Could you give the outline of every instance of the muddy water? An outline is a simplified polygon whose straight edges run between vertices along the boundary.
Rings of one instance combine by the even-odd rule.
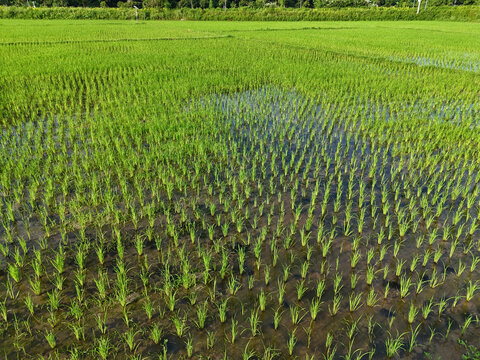
[[[457,342],[458,337],[475,342],[479,334],[476,320],[480,303],[476,295],[468,303],[464,297],[468,281],[478,279],[479,267],[470,272],[472,256],[479,256],[477,245],[464,253],[469,243],[477,240],[475,232],[471,240],[462,232],[457,249],[449,256],[452,238],[442,241],[443,227],[451,225],[454,233],[463,225],[468,228],[476,215],[475,207],[454,226],[453,214],[462,202],[450,196],[444,209],[428,227],[417,198],[418,214],[410,215],[408,191],[414,189],[413,197],[423,196],[432,204],[434,194],[428,192],[431,175],[418,171],[418,183],[411,185],[409,162],[420,163],[423,158],[410,159],[404,155],[404,166],[399,169],[399,155],[392,146],[377,143],[362,130],[370,122],[401,119],[420,112],[441,121],[447,116],[421,108],[419,104],[403,108],[404,112],[372,102],[344,105],[312,99],[293,91],[264,88],[256,91],[210,97],[199,100],[188,109],[191,115],[200,110],[218,119],[219,131],[211,140],[226,145],[228,151],[205,169],[195,188],[174,189],[172,199],[162,193],[152,227],[144,215],[136,227],[128,217],[118,225],[87,226],[85,236],[90,243],[99,246],[101,233],[105,233],[104,264],[100,264],[93,246],[86,251],[84,297],[84,315],[77,321],[70,311],[79,293],[75,286],[76,263],[74,257],[79,237],[78,224],[68,231],[64,244],[66,256],[60,309],[51,312],[49,298],[55,291],[53,259],[62,239],[57,228],[53,227],[43,254],[44,273],[41,294],[33,296],[35,316],[30,316],[24,302],[33,273],[31,266],[24,267],[21,281],[12,287],[20,296],[12,299],[2,287],[0,297],[6,300],[9,321],[30,319],[32,336],[18,336],[29,354],[54,355],[44,337],[45,332],[54,329],[58,353],[64,353],[75,344],[84,358],[96,356],[92,345],[107,335],[111,345],[110,353],[117,358],[127,358],[135,353],[153,357],[165,350],[171,359],[185,357],[190,337],[194,357],[223,358],[225,353],[232,359],[242,358],[244,351],[254,351],[259,359],[269,346],[276,351],[278,359],[289,358],[288,341],[294,339],[293,355],[304,359],[305,355],[330,356],[335,359],[365,354],[364,358],[383,359],[387,356],[385,345],[390,338],[401,337],[402,346],[396,357],[420,360],[427,351],[435,358],[447,355],[458,359],[463,349]],[[129,289],[125,314],[115,298],[118,258],[113,227],[120,229],[125,246],[124,258],[128,269]],[[4,329],[1,345],[9,359],[23,352],[14,344],[15,328],[10,326]],[[164,290],[166,261],[170,264],[170,276],[177,292],[174,312],[170,312]],[[182,267],[178,253],[182,245],[196,283],[186,290],[182,283]],[[309,240],[303,246],[300,232],[306,225],[316,180],[320,191],[312,215]],[[107,301],[98,301],[96,282],[99,269],[108,275]],[[310,306],[317,297],[317,283],[326,281],[316,321],[310,316]],[[205,300],[208,312],[204,330],[195,325],[197,309]],[[413,218],[407,232],[400,237],[397,221],[402,211]],[[265,297],[265,309],[258,312],[259,332],[252,335],[250,317],[260,306],[262,293]],[[32,243],[38,249],[38,240],[44,235],[36,217],[32,219]],[[202,251],[211,251],[212,257],[208,279],[204,284]],[[137,253],[135,240],[138,235],[146,236],[149,230],[153,233],[152,240],[145,239],[142,256]],[[123,337],[130,328],[135,331],[135,351],[130,350]],[[179,336],[173,319],[186,316],[186,333]],[[76,341],[71,327],[79,321],[84,327],[84,337]],[[167,218],[172,219],[178,230],[176,241],[169,235]],[[154,324],[164,330],[157,344],[150,337]],[[221,277],[222,251],[228,255],[227,274]],[[407,320],[411,303],[419,310],[412,324]],[[382,192],[385,188],[391,206],[384,215]],[[148,266],[150,277],[145,291],[140,275]],[[14,236],[25,236],[24,224],[18,219]],[[223,301],[227,302],[225,323],[220,321],[219,308]],[[150,320],[144,308],[149,298],[155,306]],[[324,213],[321,208],[327,182],[331,184]],[[421,309],[432,300],[432,312],[423,318]],[[365,225],[357,232],[361,209],[365,209]],[[412,282],[405,296],[400,295],[405,278]],[[359,307],[351,310],[349,299],[359,295]],[[360,259],[354,268],[350,263],[356,246]],[[409,340],[417,328],[416,346],[409,351]],[[347,208],[351,213],[350,233],[345,231]],[[467,174],[458,177],[459,184],[471,186]],[[97,319],[107,313],[104,335]],[[361,184],[365,184],[365,200],[360,204],[359,193]],[[447,168],[440,175],[446,178],[454,175],[455,169]],[[245,215],[240,229],[231,217]],[[330,250],[323,256],[324,242],[332,237]],[[462,328],[470,315],[474,320],[462,335]],[[2,265],[1,282],[7,283],[6,265]],[[239,289],[230,293],[231,279],[236,279]],[[263,171],[256,154],[267,157]],[[189,227],[195,225],[195,242],[191,241]],[[285,287],[284,298],[279,301],[279,284]],[[444,310],[439,314],[438,302],[446,298]],[[257,254],[254,245],[263,237],[262,232],[266,233]],[[365,119],[363,124],[353,117],[359,111]],[[375,274],[372,282],[367,281],[367,268]],[[218,222],[230,224],[225,234]],[[394,199],[395,185],[400,186],[398,200]],[[434,263],[434,251],[441,251],[440,259]],[[412,260],[417,254],[419,262],[410,270]],[[357,285],[352,290],[351,277],[357,276]],[[275,313],[281,315],[275,330]],[[338,159],[338,168],[327,158]],[[305,287],[305,292],[299,297],[299,286]],[[232,335],[233,326],[239,330],[234,339]],[[212,217],[210,207],[213,203],[216,208]],[[251,189],[248,197],[244,195],[248,185]],[[240,267],[240,253],[246,254]],[[429,245],[435,228],[438,232]],[[297,311],[299,320],[291,320]],[[224,198],[231,202],[228,210]],[[301,272],[307,262],[309,270]],[[335,308],[334,299],[341,299]],[[34,258],[29,252],[28,263]],[[223,183],[225,190],[220,201]],[[255,260],[259,253],[260,265]]]

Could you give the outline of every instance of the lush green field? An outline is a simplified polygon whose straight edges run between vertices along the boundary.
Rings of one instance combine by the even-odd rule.
[[[479,346],[480,270],[480,24],[447,22],[164,22],[0,20],[0,209],[0,355],[7,359],[178,359],[187,358],[204,359],[457,359],[467,351],[464,344]]]

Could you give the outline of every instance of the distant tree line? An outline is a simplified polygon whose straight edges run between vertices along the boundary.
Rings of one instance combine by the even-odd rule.
[[[136,6],[140,8],[163,8],[167,9],[182,8],[200,8],[207,9],[222,8],[225,6],[225,0],[130,0],[123,1],[112,0],[0,0],[0,5],[14,6],[41,7],[92,7],[119,8]],[[417,0],[226,0],[226,6],[229,8],[238,8],[242,7],[257,8],[281,7],[288,8],[324,8],[365,7],[373,6],[392,7],[390,6],[403,7],[408,6],[412,7],[417,4]],[[457,5],[469,5],[480,4],[480,0],[428,0],[428,6]]]
[[[418,12],[418,5],[413,7],[413,2],[407,6],[379,6],[375,5],[356,7],[340,7],[331,5],[320,8],[316,8],[298,7],[285,7],[266,5],[262,9],[254,5],[235,7],[230,3],[226,4],[231,7],[227,10],[220,7],[211,8],[189,7],[178,7],[182,5],[175,4],[176,8],[156,7],[144,7],[137,10],[133,8],[134,2],[130,2],[128,7],[123,3],[116,7],[69,7],[37,6],[33,7],[33,0],[28,0],[28,5],[14,6],[0,6],[0,18],[17,19],[60,19],[135,20],[138,16],[138,20],[193,20],[206,21],[210,20],[243,21],[374,21],[387,20],[391,21],[404,20],[426,20],[449,21],[478,22],[480,18],[480,6],[453,6],[449,5],[435,6],[429,6],[436,0],[428,0],[428,6],[425,10],[426,0],[421,2],[421,11]]]

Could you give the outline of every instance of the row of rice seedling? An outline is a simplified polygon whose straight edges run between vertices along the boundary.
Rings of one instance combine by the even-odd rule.
[[[59,74],[20,77],[1,104],[4,128],[0,138],[1,239],[0,244],[0,347],[5,357],[132,359],[157,358],[264,359],[415,358],[419,352],[461,351],[458,340],[470,342],[477,338],[480,251],[478,106],[473,86],[463,78],[476,79],[473,74],[342,54],[320,53],[318,49],[238,39],[193,40],[188,45],[140,43],[128,44],[60,44],[57,54],[76,53],[79,57],[71,63],[58,59]],[[87,64],[96,52],[118,51],[97,68]],[[22,63],[35,48],[16,44],[16,54]],[[33,102],[22,99],[21,94],[31,94],[28,84],[41,91]],[[454,100],[441,86],[448,80],[460,95]],[[250,62],[253,49],[261,55],[257,65]],[[133,66],[142,52],[149,55],[140,65]],[[438,77],[438,85],[420,83]],[[417,97],[408,85],[417,83]],[[195,57],[192,48],[207,58]],[[300,62],[304,70],[290,68]],[[273,58],[278,69],[269,69]],[[9,106],[19,98],[19,107]],[[362,70],[365,76],[352,76]]]

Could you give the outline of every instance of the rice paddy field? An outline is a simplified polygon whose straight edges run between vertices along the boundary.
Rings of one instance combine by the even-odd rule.
[[[202,22],[40,21],[0,20],[0,357],[7,359],[412,359],[472,359],[480,342],[480,24],[447,22]]]

